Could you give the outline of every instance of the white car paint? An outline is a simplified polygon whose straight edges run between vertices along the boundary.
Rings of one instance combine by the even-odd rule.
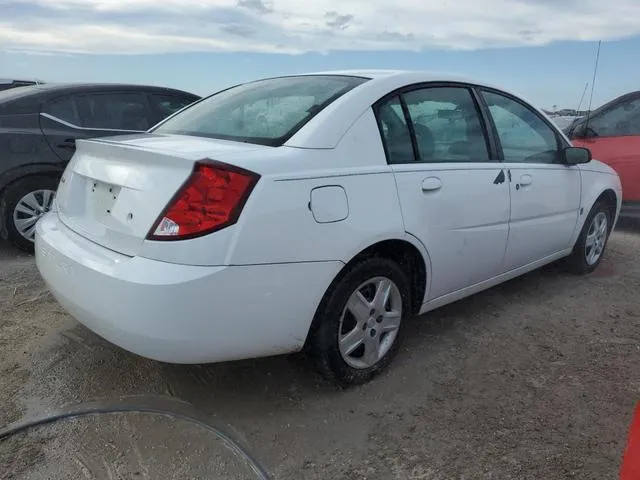
[[[383,241],[404,241],[416,249],[424,262],[426,275],[417,313],[426,312],[522,274],[570,254],[591,206],[604,191],[611,190],[617,197],[616,220],[622,196],[619,179],[612,169],[596,161],[581,166],[496,163],[424,163],[388,165],[372,104],[390,92],[407,85],[429,82],[460,82],[479,86],[484,84],[462,78],[421,72],[331,72],[372,78],[324,108],[282,146],[272,147],[184,135],[144,134],[78,142],[77,150],[59,186],[56,211],[45,216],[37,225],[36,254],[38,269],[57,300],[80,322],[116,345],[149,358],[176,363],[205,363],[300,351],[324,294],[349,261],[364,250]],[[206,157],[255,172],[261,176],[235,224],[211,234],[192,239],[166,242],[145,239],[149,229],[188,177],[196,161]],[[501,170],[512,176],[497,184],[493,180]],[[514,195],[516,181],[523,190]]]

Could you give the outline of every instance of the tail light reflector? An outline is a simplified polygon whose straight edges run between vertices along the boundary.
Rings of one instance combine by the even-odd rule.
[[[150,240],[181,240],[203,236],[236,223],[249,196],[259,178],[258,174],[234,166],[208,160],[196,162],[192,174],[174,196],[152,227],[147,237]]]

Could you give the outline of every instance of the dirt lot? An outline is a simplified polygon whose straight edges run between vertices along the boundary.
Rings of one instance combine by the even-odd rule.
[[[389,372],[368,385],[341,392],[322,381],[296,356],[205,366],[171,366],[144,360],[106,343],[70,319],[50,297],[37,274],[33,259],[5,249],[0,255],[0,425],[41,415],[66,405],[127,395],[159,395],[181,398],[243,442],[274,477],[282,479],[616,479],[634,404],[640,397],[640,233],[626,231],[613,233],[606,259],[596,274],[588,277],[568,276],[554,265],[411,322],[406,343]],[[65,424],[0,443],[0,478],[208,478],[203,471],[222,448],[201,432],[186,435],[193,428],[164,417],[129,420],[97,417],[81,425]],[[181,464],[180,469],[158,475],[152,470],[164,461],[166,467]],[[55,462],[66,461],[66,473],[52,473]],[[115,457],[108,448],[127,450]],[[228,472],[212,478],[237,478]]]

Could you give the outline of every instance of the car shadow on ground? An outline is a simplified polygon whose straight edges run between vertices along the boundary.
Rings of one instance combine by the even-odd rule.
[[[23,252],[4,240],[0,239],[0,262],[23,259],[33,258],[33,255],[28,254]]]
[[[640,234],[640,218],[636,219],[637,218],[620,218],[616,226],[616,231],[620,231],[638,233]]]

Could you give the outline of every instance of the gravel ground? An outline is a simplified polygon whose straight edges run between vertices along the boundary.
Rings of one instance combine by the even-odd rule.
[[[297,355],[206,366],[174,366],[148,361],[113,347],[73,321],[52,299],[37,274],[33,259],[5,247],[0,253],[0,426],[44,414],[65,406],[95,400],[107,401],[124,395],[177,397],[240,440],[276,479],[565,479],[616,479],[634,405],[640,396],[640,231],[615,231],[601,269],[589,277],[569,276],[553,265],[412,321],[405,344],[389,371],[368,385],[340,392],[314,374]],[[225,449],[201,432],[184,433],[194,428],[164,417],[132,416],[128,420],[100,417],[53,426],[0,442],[0,478],[159,478],[153,469],[164,464],[162,478],[207,478],[202,466],[225,455]],[[254,478],[236,466],[213,478]]]

